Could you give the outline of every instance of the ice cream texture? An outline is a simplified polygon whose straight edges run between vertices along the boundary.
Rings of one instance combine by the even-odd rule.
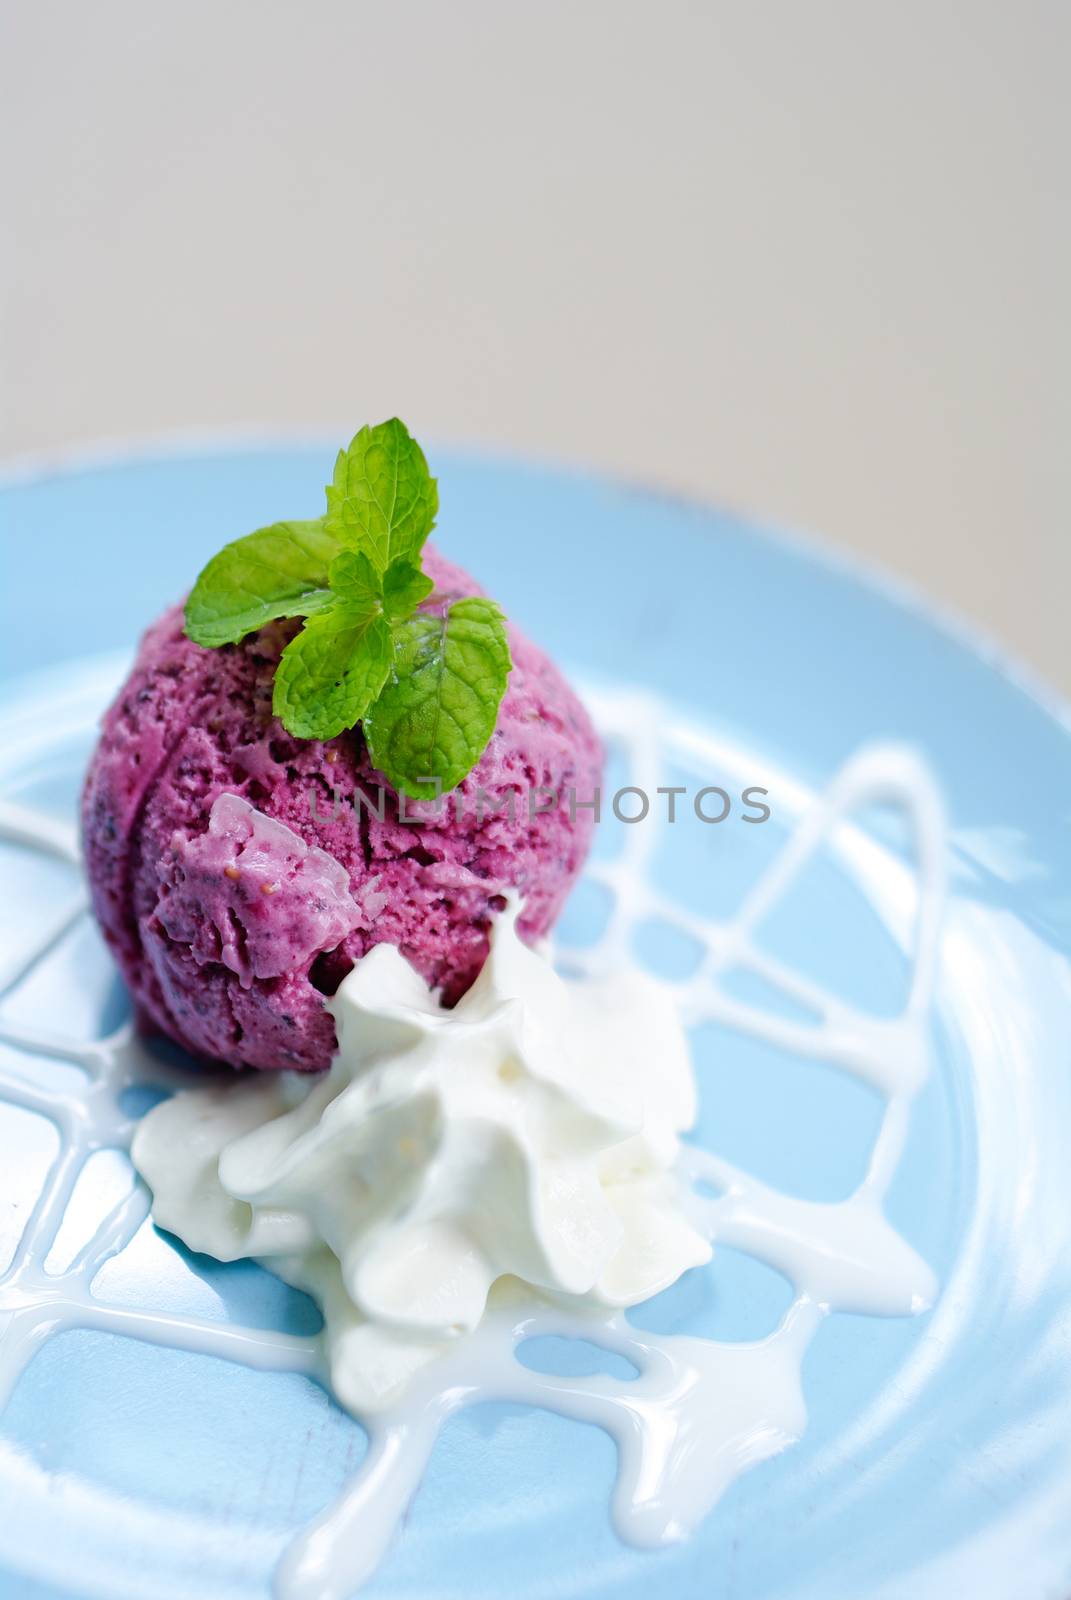
[[[316,1071],[328,1068],[336,1045],[335,1022],[325,1002],[359,959],[378,944],[393,945],[446,1004],[454,1003],[474,981],[487,954],[490,926],[513,890],[524,896],[519,932],[533,940],[549,929],[585,858],[593,823],[591,811],[565,803],[569,791],[589,800],[601,779],[601,747],[581,702],[543,652],[510,627],[513,670],[491,742],[450,803],[408,804],[405,810],[372,765],[359,728],[328,741],[300,741],[271,715],[273,669],[296,624],[279,622],[226,649],[206,650],[185,637],[181,608],[175,606],[147,631],[130,674],[109,711],[87,776],[82,811],[84,849],[94,909],[142,1018],[200,1058],[265,1069]],[[427,548],[423,564],[440,597],[479,593],[468,575]]]

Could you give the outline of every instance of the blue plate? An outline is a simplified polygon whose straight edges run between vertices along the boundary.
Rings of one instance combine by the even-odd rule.
[[[727,918],[814,797],[859,747],[886,738],[914,746],[931,765],[949,808],[951,889],[933,1019],[934,1072],[918,1100],[888,1207],[890,1218],[934,1269],[943,1288],[933,1312],[908,1320],[832,1315],[820,1329],[803,1367],[810,1426],[800,1443],[741,1477],[690,1542],[652,1553],[622,1546],[607,1519],[615,1449],[601,1431],[520,1406],[480,1405],[449,1422],[402,1533],[366,1595],[680,1597],[698,1600],[942,1600],[957,1589],[981,1600],[1062,1600],[1071,1590],[1071,968],[1071,744],[1062,715],[921,610],[820,554],[720,513],[579,477],[448,455],[436,460],[444,509],[437,538],[595,696],[624,686],[654,697],[671,782],[769,789],[768,823],[653,825],[651,871],[660,893],[686,911]],[[264,1599],[279,1551],[345,1484],[366,1448],[362,1430],[309,1381],[95,1332],[44,1329],[0,1416],[0,1595],[6,1600]],[[0,495],[7,584],[3,622],[0,798],[69,822],[99,712],[138,633],[225,540],[283,515],[310,515],[320,501],[332,451],[306,447],[134,461],[10,484]],[[708,1025],[694,1039],[703,1101],[697,1138],[766,1181],[815,1199],[838,1199],[858,1183],[881,1110],[876,1095],[827,1068]],[[863,1007],[892,1014],[902,1001],[906,959],[880,903],[833,856],[817,858],[764,932],[776,957]],[[93,1282],[102,1304],[169,1308],[194,1316],[308,1334],[319,1324],[311,1304],[253,1266],[224,1267],[187,1254],[145,1222]],[[73,1069],[16,1048],[21,1029],[95,1038],[121,1018],[124,1000],[92,928],[78,919],[0,1001],[0,1080],[64,1091]],[[753,1339],[774,1326],[790,1296],[785,1281],[749,1258],[722,1248],[712,1264],[631,1315],[641,1326]],[[39,1111],[0,1105],[0,1359],[17,1305],[2,1273],[19,1253],[26,1218],[61,1185],[55,1129]],[[0,849],[0,959],[42,940],[79,893],[74,871],[9,843]],[[59,1273],[133,1182],[124,1154],[98,1151],[78,1179],[47,1268]],[[637,955],[672,977],[695,959],[679,927],[653,919],[636,929]],[[594,939],[606,910],[595,877],[578,887],[560,929],[565,951]],[[893,819],[876,813],[857,825],[891,861],[903,850]],[[597,860],[622,848],[622,823],[598,829]]]

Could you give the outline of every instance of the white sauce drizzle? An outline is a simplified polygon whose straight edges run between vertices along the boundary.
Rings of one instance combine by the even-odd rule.
[[[544,1303],[495,1306],[473,1333],[419,1376],[396,1409],[368,1420],[369,1450],[352,1484],[285,1550],[275,1577],[279,1600],[345,1600],[376,1569],[416,1489],[444,1420],[465,1405],[490,1399],[527,1402],[604,1428],[617,1442],[619,1463],[612,1517],[623,1540],[648,1548],[686,1537],[740,1473],[799,1439],[807,1422],[799,1378],[803,1354],[825,1315],[836,1310],[888,1315],[916,1313],[931,1304],[937,1289],[932,1271],[886,1221],[881,1207],[904,1146],[912,1098],[928,1073],[928,1029],[945,887],[945,827],[940,799],[924,764],[905,748],[875,745],[849,760],[730,923],[711,923],[684,912],[648,885],[648,866],[658,829],[652,823],[627,830],[623,855],[587,868],[614,896],[611,923],[595,950],[569,953],[572,968],[598,973],[627,963],[633,928],[646,917],[664,919],[701,942],[706,955],[694,977],[672,987],[685,1022],[718,1021],[802,1057],[830,1062],[883,1092],[888,1102],[864,1180],[847,1200],[831,1205],[790,1198],[692,1145],[683,1158],[693,1220],[717,1242],[746,1251],[792,1281],[796,1296],[777,1329],[765,1339],[743,1343],[640,1331],[621,1313],[578,1314]],[[65,1095],[0,1070],[0,1098],[50,1119],[60,1133],[60,1150],[0,1286],[0,1410],[37,1349],[60,1330],[86,1328],[324,1380],[322,1341],[108,1304],[94,1298],[90,1285],[104,1263],[125,1248],[145,1219],[150,1199],[142,1183],[116,1205],[62,1274],[44,1268],[82,1167],[98,1149],[128,1148],[137,1122],[120,1108],[123,1091],[146,1082],[174,1088],[176,1079],[142,1049],[128,1023],[104,1040],[82,1045],[4,1020],[0,1040],[23,1054],[59,1058],[84,1070],[84,1088]],[[874,802],[899,807],[911,823],[918,868],[911,986],[903,1013],[889,1020],[862,1013],[760,953],[752,941],[760,922],[852,812]],[[638,1369],[638,1378],[556,1376],[532,1370],[515,1358],[522,1341],[545,1334],[586,1339],[624,1357]],[[623,696],[593,696],[601,732],[629,752],[633,782],[653,793],[660,781],[656,726],[646,702]],[[79,858],[73,830],[20,808],[0,804],[0,838],[74,863]],[[749,969],[818,1019],[799,1023],[737,1002],[719,987],[719,974],[731,967]],[[31,953],[0,975],[0,997],[18,987],[85,910],[84,903],[66,910]]]

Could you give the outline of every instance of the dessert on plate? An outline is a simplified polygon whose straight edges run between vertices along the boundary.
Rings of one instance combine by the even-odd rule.
[[[319,522],[281,522],[235,541],[209,563],[186,600],[150,627],[105,722],[84,786],[83,840],[94,909],[146,1027],[160,1030],[196,1057],[265,1075],[183,1092],[144,1120],[133,1157],[154,1192],[155,1217],[192,1247],[225,1259],[253,1255],[316,1297],[325,1313],[332,1385],[346,1404],[366,1411],[398,1398],[410,1376],[478,1325],[503,1279],[598,1307],[637,1303],[710,1256],[710,1244],[681,1208],[674,1169],[680,1133],[694,1120],[694,1088],[684,1035],[664,992],[640,972],[599,984],[568,984],[531,945],[547,933],[586,856],[603,762],[599,741],[583,705],[556,668],[459,569],[428,546],[438,494],[418,445],[398,420],[361,430],[338,461]]]
[[[909,1099],[926,1075],[925,1009],[915,996],[892,1059],[883,1033],[834,1004],[816,1032],[834,1061],[887,1095],[889,1134],[857,1191],[838,1205],[813,1205],[767,1187],[687,1142],[697,1098],[683,1017],[741,1020],[741,1009],[716,991],[717,958],[730,944],[710,926],[705,966],[689,988],[629,967],[576,980],[561,975],[546,939],[589,850],[604,759],[599,738],[577,692],[472,579],[429,544],[439,496],[421,449],[397,419],[361,430],[338,457],[322,517],[276,523],[234,540],[209,561],[186,599],[151,626],[105,721],[85,782],[81,827],[93,909],[132,995],[140,1027],[165,1034],[193,1057],[187,1081],[139,1122],[131,1148],[160,1226],[220,1260],[254,1259],[315,1299],[324,1317],[314,1370],[370,1432],[370,1450],[351,1490],[283,1558],[279,1591],[296,1597],[346,1594],[373,1569],[414,1489],[440,1423],[457,1407],[483,1397],[527,1400],[605,1427],[619,1441],[618,1531],[641,1546],[682,1539],[738,1473],[795,1440],[806,1425],[798,1372],[809,1340],[830,1309],[897,1315],[923,1309],[936,1289],[931,1271],[885,1221],[881,1201],[895,1166]],[[639,1333],[624,1313],[709,1261],[716,1238],[763,1259],[794,1284],[795,1297],[774,1334],[752,1344]],[[878,750],[845,771],[841,797],[816,816],[808,850],[851,799],[899,795],[939,859],[938,808],[916,768]],[[602,1375],[561,1381],[531,1371],[516,1352],[539,1332],[598,1342],[637,1368],[636,1384]],[[759,895],[776,898],[798,852]],[[761,971],[745,932],[732,948]]]

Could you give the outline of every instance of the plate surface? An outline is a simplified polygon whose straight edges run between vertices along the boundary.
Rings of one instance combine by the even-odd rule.
[[[714,512],[576,477],[449,456],[435,458],[444,509],[437,538],[595,698],[637,689],[654,703],[663,783],[769,789],[770,821],[747,827],[737,805],[722,824],[608,821],[597,830],[596,860],[610,861],[639,826],[650,829],[649,875],[659,894],[688,914],[728,919],[813,799],[857,749],[880,739],[910,744],[929,761],[949,808],[951,889],[933,1019],[933,1073],[918,1099],[887,1212],[943,1285],[935,1310],[910,1321],[834,1315],[820,1329],[803,1367],[810,1426],[800,1443],[741,1477],[691,1542],[650,1553],[620,1545],[607,1518],[615,1449],[601,1431],[524,1407],[478,1406],[448,1424],[402,1534],[366,1595],[673,1596],[728,1600],[936,1600],[959,1587],[984,1600],[1065,1600],[1071,1589],[1071,1163],[1071,831],[1071,742],[1064,724],[986,660],[912,608],[812,552]],[[312,1382],[96,1331],[68,1330],[42,1343],[0,1416],[0,1595],[5,1600],[264,1598],[278,1552],[343,1485],[364,1452],[364,1434]],[[18,484],[0,492],[8,586],[3,619],[0,798],[69,822],[98,716],[136,635],[228,537],[318,506],[332,451],[307,447],[139,461]],[[694,1038],[703,1109],[695,1137],[766,1181],[817,1201],[843,1197],[860,1180],[881,1111],[878,1096],[829,1068],[708,1024]],[[860,817],[870,875],[820,853],[762,930],[769,953],[860,1007],[891,1015],[902,1003],[908,965],[881,888],[906,860],[890,817]],[[258,1269],[193,1258],[145,1222],[93,1281],[99,1300],[306,1334],[319,1323],[312,1305]],[[36,1029],[91,1040],[120,1021],[125,1003],[97,936],[83,918],[0,1002],[0,1032]],[[753,1339],[775,1326],[790,1289],[773,1271],[724,1248],[710,1265],[632,1315],[641,1326]],[[35,1205],[56,1179],[57,1132],[43,1115],[5,1105],[0,1092],[0,1355],[7,1315],[2,1278]],[[74,869],[7,843],[0,847],[0,966],[32,946],[79,891]],[[79,1180],[47,1267],[61,1271],[133,1182],[124,1154],[100,1151]],[[652,920],[635,927],[636,955],[672,978],[695,959],[679,928]],[[594,877],[578,888],[559,930],[563,951],[594,940],[607,910]],[[0,1044],[0,1074],[65,1093],[74,1068]],[[629,780],[620,751],[612,751],[610,789]]]

